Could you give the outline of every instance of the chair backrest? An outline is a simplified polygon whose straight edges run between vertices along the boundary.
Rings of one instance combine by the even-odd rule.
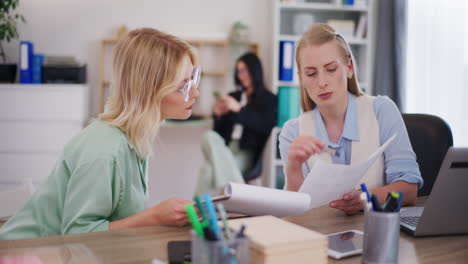
[[[433,115],[423,114],[402,114],[402,116],[408,132],[412,147],[417,157],[417,161],[424,181],[424,185],[418,192],[418,196],[424,196],[429,195],[439,172],[441,165],[448,150],[453,144],[453,139],[451,130],[448,124],[441,118]]]

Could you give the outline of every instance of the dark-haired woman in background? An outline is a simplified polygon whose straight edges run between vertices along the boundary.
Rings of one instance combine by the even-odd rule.
[[[261,171],[261,166],[255,166],[260,159],[262,151],[272,129],[276,125],[277,109],[277,100],[276,96],[266,89],[263,78],[263,72],[261,63],[258,57],[253,53],[246,53],[237,60],[234,77],[237,88],[237,90],[217,99],[213,108],[214,122],[214,130],[221,135],[233,153],[244,178],[244,180],[248,181],[258,176]]]

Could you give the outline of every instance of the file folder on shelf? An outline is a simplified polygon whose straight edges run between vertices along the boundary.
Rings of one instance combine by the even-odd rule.
[[[19,56],[20,64],[19,62],[20,68],[19,77],[20,83],[32,83],[32,72],[33,50],[33,46],[32,42],[26,41],[21,41],[20,43],[20,47]]]
[[[279,80],[282,81],[291,81],[293,80],[293,76],[294,54],[294,42],[292,41],[280,41],[280,46],[279,67]]]
[[[33,55],[32,66],[32,83],[42,83],[42,66],[44,62],[44,55],[40,54],[35,54]]]
[[[278,127],[282,127],[286,121],[298,117],[300,113],[300,91],[298,87],[280,86],[278,89]]]

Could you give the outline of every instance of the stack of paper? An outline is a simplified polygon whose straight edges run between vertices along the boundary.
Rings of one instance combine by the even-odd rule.
[[[327,257],[328,243],[327,236],[300,226],[272,216],[256,217],[232,220],[229,221],[230,227],[237,230],[244,221],[248,225],[244,232],[250,238],[250,263],[266,263],[270,264],[299,263],[325,263],[328,261]]]

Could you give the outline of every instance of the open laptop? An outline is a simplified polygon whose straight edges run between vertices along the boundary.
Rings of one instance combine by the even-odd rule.
[[[468,234],[468,148],[455,148],[451,147],[448,151],[439,171],[438,176],[424,207],[403,207],[401,210],[401,229],[415,236],[447,235],[460,234]]]

